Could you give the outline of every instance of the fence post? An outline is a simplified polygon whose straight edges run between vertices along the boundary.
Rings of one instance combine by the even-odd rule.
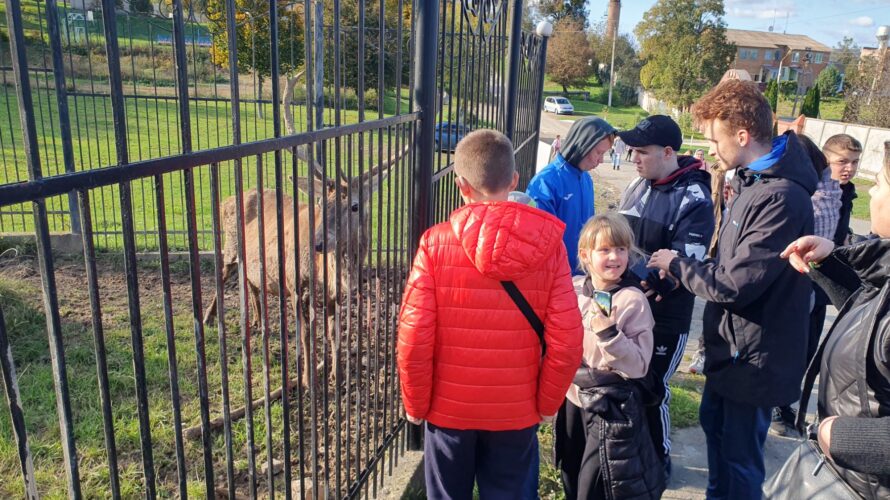
[[[539,140],[534,142],[532,149],[532,157],[537,163],[537,155],[540,139],[540,125],[542,113],[540,107],[543,94],[543,89],[546,64],[547,46],[549,39],[553,31],[553,26],[549,21],[543,20],[536,25],[536,34],[542,38],[537,62],[539,70],[538,77],[538,84],[536,88],[537,93],[535,101],[536,105],[535,116],[535,130]]]
[[[516,109],[517,111],[518,91],[519,67],[521,63],[520,50],[522,42],[522,0],[513,0],[510,37],[509,42],[509,61],[505,102],[506,119],[505,128],[505,135],[512,141],[514,140]]]
[[[410,243],[412,256],[416,251],[421,236],[431,223],[432,173],[434,158],[434,131],[436,120],[435,106],[436,102],[436,72],[439,13],[439,2],[427,1],[419,1],[415,12],[417,31],[414,52],[414,79],[413,92],[414,111],[421,112],[419,128],[415,136],[414,181],[414,214],[411,223]],[[408,448],[412,450],[420,450],[422,445],[421,427],[408,423]]]

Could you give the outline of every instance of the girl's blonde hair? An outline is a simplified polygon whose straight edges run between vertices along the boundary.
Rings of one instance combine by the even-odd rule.
[[[634,244],[634,233],[624,216],[616,212],[607,212],[590,218],[585,224],[580,232],[578,247],[579,251],[578,260],[580,268],[589,275],[590,273],[582,256],[582,250],[591,251],[596,247],[599,238],[601,243],[616,247],[627,247],[632,258],[639,253]]]

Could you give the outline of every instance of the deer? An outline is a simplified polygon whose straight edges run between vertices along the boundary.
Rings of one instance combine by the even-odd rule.
[[[397,162],[408,151],[409,147],[351,180],[338,168],[337,180],[324,176],[324,167],[309,154],[307,148],[301,147],[296,150],[298,159],[310,164],[311,177],[296,177],[297,189],[314,200],[298,200],[296,214],[293,198],[284,194],[282,208],[285,266],[284,286],[280,286],[278,271],[278,236],[276,218],[276,191],[251,189],[244,193],[244,211],[243,215],[248,296],[252,306],[252,325],[259,325],[260,295],[262,284],[259,221],[259,207],[262,203],[264,218],[265,287],[267,293],[277,296],[281,288],[286,296],[279,299],[293,301],[304,358],[301,382],[307,388],[310,382],[310,325],[316,323],[318,308],[326,312],[327,336],[334,368],[340,373],[339,354],[334,342],[336,305],[340,294],[350,292],[349,276],[356,276],[358,268],[365,261],[370,247],[370,213],[363,209]],[[222,286],[238,269],[237,204],[234,194],[223,202],[223,259]],[[216,314],[217,304],[214,295],[204,317],[204,323],[210,326]],[[322,301],[315,307],[310,307],[311,273],[314,268],[316,297]],[[345,265],[338,276],[336,269],[338,260]],[[299,248],[295,248],[295,234],[298,230]],[[340,231],[335,222],[339,213]],[[329,279],[322,283],[325,270]],[[300,263],[294,261],[295,249]],[[327,213],[327,225],[322,221]],[[316,206],[311,211],[312,201]]]

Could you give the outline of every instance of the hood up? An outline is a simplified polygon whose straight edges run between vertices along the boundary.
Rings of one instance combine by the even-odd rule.
[[[501,281],[519,279],[533,271],[562,245],[562,237],[565,226],[559,219],[539,209],[513,202],[482,202],[467,205],[453,212],[449,220],[453,231],[467,256],[477,270],[487,277]]]

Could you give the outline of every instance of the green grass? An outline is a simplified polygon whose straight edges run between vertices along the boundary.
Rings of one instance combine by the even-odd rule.
[[[839,121],[843,119],[844,104],[844,99],[836,97],[823,97],[820,102],[820,110],[819,119]],[[796,116],[791,117],[792,113],[794,99],[785,99],[780,95],[777,112],[777,116],[785,118],[796,118]],[[799,116],[801,107],[803,100],[803,96],[801,96],[798,101],[797,110],[796,112]]]
[[[602,103],[607,101],[608,88],[592,82],[582,88],[570,88],[569,91],[590,91],[590,99],[585,101],[579,96],[568,96],[575,109],[575,113],[571,115],[562,115],[557,119],[574,121],[586,116],[598,116],[604,118],[618,130],[630,129],[649,114],[637,105],[627,106],[614,106],[610,108]],[[545,76],[544,89],[545,93],[550,92],[562,92],[562,86],[549,80],[549,76]]]
[[[174,155],[181,152],[177,102],[173,101],[127,99],[126,104],[128,150],[130,162]],[[86,170],[116,164],[114,128],[109,97],[69,97],[75,170]],[[28,180],[15,94],[6,86],[7,91],[0,94],[0,184]],[[47,176],[63,173],[63,157],[55,97],[45,90],[34,91],[39,150],[43,174]],[[230,123],[231,107],[228,102],[193,102],[190,108],[193,149],[199,150],[231,145]],[[156,248],[157,211],[153,177],[131,182],[137,243],[142,248]],[[90,192],[94,231],[114,233],[121,231],[119,186],[109,186]],[[170,230],[179,231],[186,229],[183,181],[181,172],[164,175],[166,195],[164,201]],[[244,142],[271,138],[273,134],[271,105],[266,105],[261,116],[256,105],[242,104],[242,137]],[[210,166],[195,168],[196,218],[201,229],[209,229],[211,224]],[[29,216],[2,215],[0,219],[0,232],[33,232],[33,219]],[[221,198],[234,194],[234,164],[229,162],[220,166]],[[365,168],[376,162],[377,134],[365,134],[366,150]],[[243,161],[246,187],[256,184],[257,159],[250,156]],[[50,216],[51,231],[70,231],[70,221],[66,213],[57,213]],[[262,160],[265,186],[273,186],[274,156],[268,153]],[[97,247],[110,249],[121,248],[119,237],[98,235]],[[67,210],[67,196],[48,199],[49,209],[60,212]],[[302,108],[295,109],[296,130],[306,130],[306,117]],[[184,234],[172,234],[171,249],[184,249],[187,244]],[[342,123],[357,123],[357,110],[347,109],[341,115]],[[395,112],[395,96],[386,96],[384,113],[387,117]],[[208,234],[201,234],[200,247],[206,249],[213,245]],[[283,154],[285,172],[290,171],[290,154]],[[368,111],[366,118],[377,118],[377,111]],[[30,205],[10,208],[30,212]],[[402,97],[402,110],[408,110],[408,100]],[[353,172],[357,172],[357,158],[353,152]],[[300,162],[300,175],[305,175],[306,165]],[[332,112],[326,115],[326,122],[333,122]],[[352,147],[356,151],[357,139],[352,137]],[[390,178],[381,188],[386,192]],[[384,149],[388,134],[384,131]]]
[[[852,181],[856,187],[857,198],[854,200],[853,205],[852,217],[857,219],[866,220],[870,220],[870,197],[869,190],[873,187],[875,183],[869,180],[857,177],[852,180]]]

